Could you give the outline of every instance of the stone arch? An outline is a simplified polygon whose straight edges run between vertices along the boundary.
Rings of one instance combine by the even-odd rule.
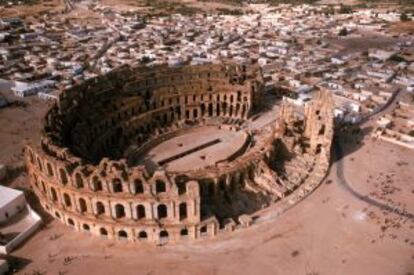
[[[177,181],[176,183],[178,190],[178,194],[180,195],[185,194],[187,190],[187,186],[186,182],[182,181]]]
[[[94,176],[92,179],[92,187],[94,191],[102,191],[103,189],[102,182],[99,178],[98,176]]]
[[[143,181],[140,179],[135,179],[134,182],[134,186],[135,194],[140,194],[144,193],[144,188]]]
[[[146,213],[145,208],[143,205],[137,205],[136,209],[137,213],[137,219],[142,219],[146,217]]]
[[[51,187],[51,193],[53,202],[54,201],[58,201],[57,193],[55,189],[56,188]]]
[[[59,170],[61,182],[65,185],[68,183],[68,178],[66,172],[63,168],[60,168]]]
[[[160,230],[159,237],[161,242],[168,242],[169,238],[169,234],[167,230],[162,230],[161,232]]]
[[[49,176],[54,176],[54,172],[52,166],[49,162],[47,162],[46,167],[47,167],[47,171]]]
[[[108,231],[104,228],[100,228],[99,232],[101,236],[107,236],[108,235]]]
[[[81,198],[80,197],[78,201],[79,203],[79,209],[81,213],[87,212],[87,205],[85,199]]]
[[[123,192],[123,188],[122,183],[120,179],[116,178],[117,179],[113,179],[112,183],[113,191],[114,193]]]
[[[156,187],[155,189],[157,194],[160,193],[166,192],[166,185],[164,181],[162,180],[157,179],[156,182]]]
[[[188,229],[187,228],[183,228],[182,230],[181,228],[180,235],[180,236],[185,237],[183,236],[188,236]]]
[[[68,194],[64,193],[63,195],[65,206],[70,207],[72,206],[72,204],[70,196]]]
[[[82,227],[83,230],[86,231],[90,231],[90,226],[87,224],[83,224]]]
[[[200,230],[200,234],[201,236],[205,236],[208,232],[207,225],[205,225],[201,227]]]
[[[179,204],[179,219],[182,220],[186,219],[188,214],[187,211],[188,211],[187,208],[187,204],[184,202],[183,202]]]
[[[116,204],[115,207],[115,217],[118,218],[122,218],[126,216],[126,214],[124,206],[121,204]]]
[[[74,219],[69,218],[67,221],[70,226],[75,226],[75,224],[73,220]]]
[[[128,234],[125,230],[122,230],[118,231],[118,238],[121,239],[126,239],[128,238]]]
[[[85,187],[84,186],[84,182],[81,174],[80,173],[76,173],[75,175],[75,179],[76,187],[81,188]]]
[[[148,239],[148,235],[146,231],[142,230],[144,231],[140,231],[138,235],[138,239],[141,240],[146,240]]]
[[[99,201],[96,204],[96,214],[99,215],[104,214],[105,212],[105,207],[103,203]]]
[[[166,205],[164,204],[159,204],[157,207],[157,213],[158,219],[160,219],[167,218],[168,216],[168,209]]]

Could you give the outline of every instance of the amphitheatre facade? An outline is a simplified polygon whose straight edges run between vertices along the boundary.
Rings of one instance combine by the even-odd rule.
[[[257,125],[256,115],[267,111],[262,74],[258,67],[229,64],[217,64],[176,68],[162,67],[147,68],[124,66],[102,76],[88,80],[61,93],[58,102],[50,109],[45,118],[41,144],[27,146],[25,151],[29,177],[34,191],[46,212],[77,230],[111,239],[121,239],[136,242],[170,243],[211,237],[253,224],[255,214],[271,206],[277,206],[274,211],[282,211],[297,202],[320,183],[328,170],[333,127],[332,97],[325,91],[316,91],[311,102],[302,111],[285,101],[280,104],[277,117],[262,125]]]

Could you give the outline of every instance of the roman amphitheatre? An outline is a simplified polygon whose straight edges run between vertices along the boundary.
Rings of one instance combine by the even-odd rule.
[[[90,79],[61,93],[58,102],[52,106],[45,116],[40,144],[31,143],[25,150],[28,173],[32,187],[42,206],[50,215],[72,228],[98,238],[132,242],[138,246],[142,243],[165,245],[208,239],[250,226],[264,210],[279,215],[304,198],[322,182],[328,171],[330,160],[330,149],[333,136],[333,98],[321,88],[303,110],[283,99],[276,108],[264,99],[262,74],[258,67],[227,64],[188,66],[176,68],[164,66],[149,68],[123,66],[105,75]],[[256,118],[266,112],[261,119]]]

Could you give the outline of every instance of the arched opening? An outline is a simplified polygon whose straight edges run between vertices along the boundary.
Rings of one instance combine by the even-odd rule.
[[[115,207],[115,214],[116,218],[122,218],[126,216],[124,206],[121,204],[117,204]]]
[[[187,204],[184,202],[180,204],[179,207],[179,214],[180,220],[183,220],[187,218]]]
[[[76,173],[75,178],[76,183],[76,187],[81,188],[85,187],[84,186],[83,180],[81,175],[78,173]]]
[[[205,236],[207,233],[207,226],[205,225],[206,226],[202,226],[200,229],[200,234],[201,236]]]
[[[139,232],[138,236],[139,240],[147,240],[148,236],[146,232],[144,231],[140,231],[142,232]]]
[[[117,179],[114,179],[113,182],[113,192],[115,193],[122,192],[123,190],[122,184],[121,180]]]
[[[70,197],[69,195],[65,193],[64,196],[63,194],[65,206],[70,207],[72,206]]]
[[[47,167],[48,175],[50,176],[54,176],[54,171],[53,173],[52,165],[49,163],[47,163]]]
[[[55,217],[60,219],[61,217],[59,213],[57,212],[55,212]]]
[[[87,211],[87,207],[85,199],[81,198],[79,200],[79,204],[80,212],[82,213]]]
[[[143,180],[137,179],[134,181],[135,193],[138,194],[144,193],[144,189],[142,181]]]
[[[167,206],[163,204],[159,204],[161,205],[158,205],[157,209],[158,219],[161,219],[166,218],[168,213],[167,212]]]
[[[67,174],[66,174],[65,170],[61,168],[59,171],[60,171],[60,177],[63,184],[66,185],[68,182]]]
[[[179,181],[175,184],[177,184],[178,190],[179,195],[185,194],[186,192],[186,183],[181,181]]]
[[[87,224],[83,224],[82,228],[84,229],[82,230],[89,231],[90,231],[90,226]]]
[[[166,185],[164,181],[160,180],[156,180],[156,191],[157,195],[159,193],[166,192]]]
[[[57,201],[58,200],[56,191],[52,186],[51,191],[52,199],[53,201]]]
[[[200,107],[201,109],[201,117],[204,117],[205,113],[205,108],[206,110],[204,102],[203,105],[202,103]]]
[[[185,228],[180,231],[180,235],[183,237],[188,236],[188,230],[189,229]]]
[[[68,219],[68,223],[70,226],[74,226],[75,225],[73,220],[70,218]]]
[[[164,243],[168,241],[169,239],[169,235],[167,231],[166,230],[162,230],[162,232],[161,230],[159,234],[160,240],[163,244]]]
[[[100,228],[99,233],[100,231],[100,235],[105,236],[109,235],[108,234],[108,231],[104,228]]]
[[[127,239],[128,237],[128,235],[126,231],[122,230],[121,229],[118,233],[119,240],[120,239]]]
[[[137,213],[137,219],[142,219],[146,217],[145,208],[143,205],[138,205],[136,209]]]
[[[96,191],[102,191],[103,189],[102,183],[97,176],[94,176],[93,179],[93,190]]]
[[[105,208],[103,203],[101,202],[97,202],[96,205],[96,214],[99,215],[106,213],[105,212]]]
[[[213,116],[213,108],[212,103],[209,103],[208,108],[208,114],[210,117]]]

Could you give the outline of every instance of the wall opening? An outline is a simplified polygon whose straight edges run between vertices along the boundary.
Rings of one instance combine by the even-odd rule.
[[[123,188],[121,180],[117,179],[114,179],[113,182],[113,192],[115,193],[122,192],[123,190]]]
[[[166,192],[166,185],[164,181],[160,180],[156,180],[156,191],[157,195],[159,193]]]
[[[146,217],[145,208],[143,205],[138,205],[136,209],[137,213],[137,219],[142,219]]]
[[[118,203],[115,207],[115,214],[116,218],[122,218],[126,216],[125,210],[123,205],[119,204]]]
[[[168,214],[167,210],[167,206],[163,204],[159,204],[161,205],[158,205],[157,209],[158,219],[160,219],[167,218]]]
[[[122,230],[121,229],[118,233],[119,240],[120,239],[127,239],[128,237],[128,235],[126,231]]]
[[[97,202],[96,205],[96,209],[97,215],[100,215],[105,213],[105,208],[103,203],[101,202]]]
[[[184,202],[180,204],[179,207],[179,214],[180,220],[183,220],[187,218],[187,204]]]
[[[134,181],[135,193],[138,194],[144,193],[144,189],[142,181],[143,180],[137,179]]]
[[[86,201],[82,198],[79,199],[79,204],[80,212],[82,213],[87,211],[87,208]]]
[[[138,236],[139,240],[147,240],[148,236],[146,232],[144,231],[140,231]]]

